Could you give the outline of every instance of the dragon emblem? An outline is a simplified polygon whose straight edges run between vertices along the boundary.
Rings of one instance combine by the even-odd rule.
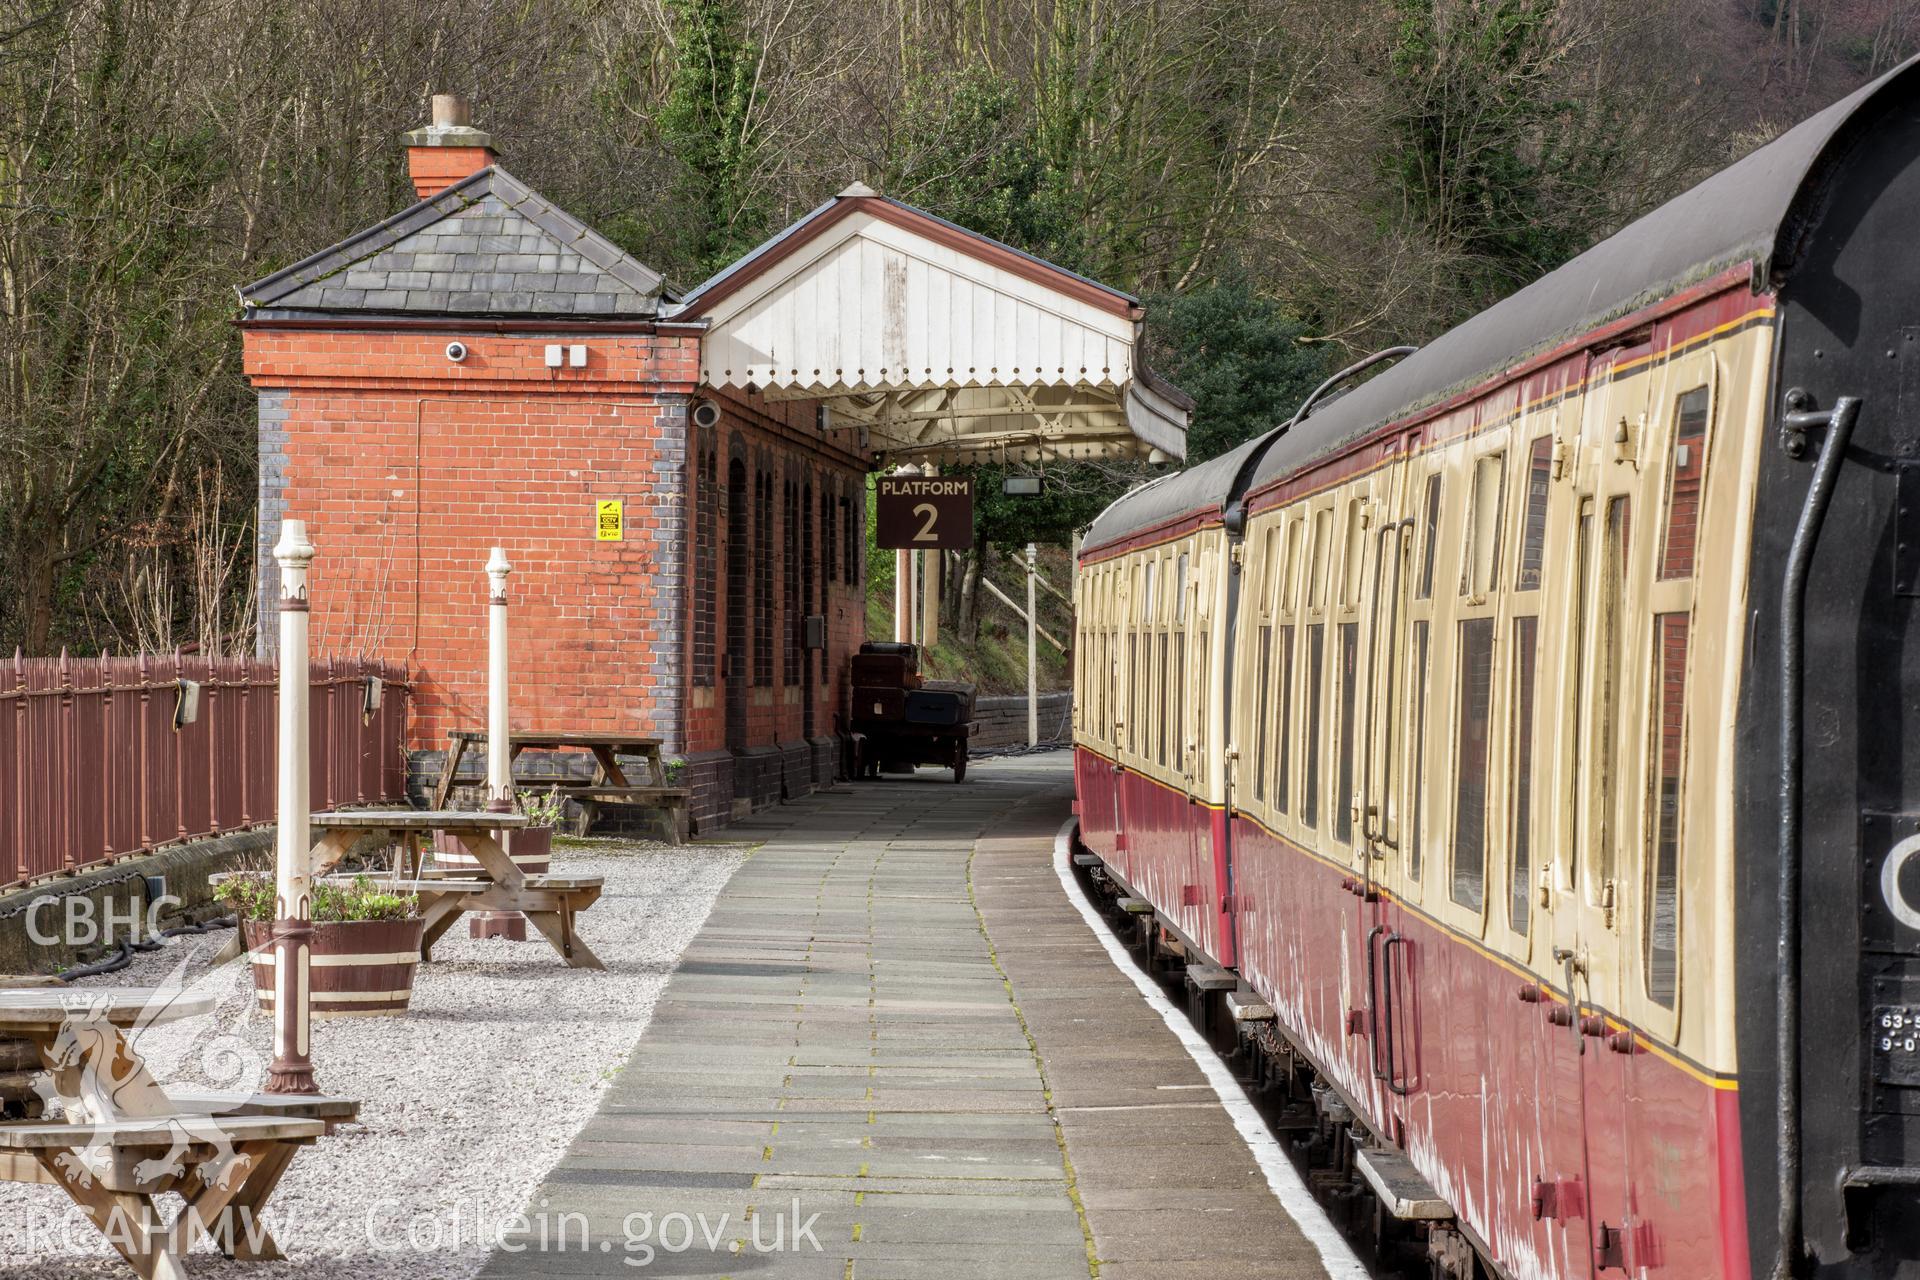
[[[252,1002],[241,1002],[237,1024],[222,1029],[218,1016],[173,1021],[165,1016],[174,1003],[190,992],[225,999],[246,972],[246,965],[229,964],[211,970],[190,985],[186,979],[190,961],[181,961],[155,991],[132,1025],[119,1032],[108,1017],[109,996],[81,988],[62,997],[63,1023],[46,1056],[50,1069],[35,1076],[33,1086],[45,1114],[83,1123],[151,1115],[167,1127],[169,1142],[133,1168],[133,1176],[143,1184],[161,1184],[189,1175],[188,1160],[197,1148],[212,1153],[194,1161],[192,1173],[209,1185],[227,1187],[249,1167],[216,1116],[168,1098],[155,1099],[156,1081],[195,1075],[213,1088],[251,1093],[259,1088],[266,1072],[262,1058],[242,1036]],[[97,1138],[56,1157],[63,1173],[88,1187],[112,1168],[115,1150],[107,1139]]]

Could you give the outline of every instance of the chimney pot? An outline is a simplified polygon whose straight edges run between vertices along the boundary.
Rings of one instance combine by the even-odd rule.
[[[471,105],[458,94],[434,94],[431,103],[431,124],[406,133],[410,174],[420,200],[428,199],[495,162],[497,157],[488,134],[471,126]]]

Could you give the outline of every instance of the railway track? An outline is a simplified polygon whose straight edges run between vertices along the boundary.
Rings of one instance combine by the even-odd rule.
[[[1131,897],[1092,854],[1075,851],[1070,871],[1115,941],[1176,1008],[1183,1010],[1190,1025],[1244,1092],[1258,1118],[1360,1268],[1370,1280],[1431,1280],[1435,1277],[1483,1275],[1443,1218],[1404,1220],[1391,1213],[1360,1167],[1362,1152],[1379,1148],[1349,1106],[1286,1038],[1265,1008],[1236,994],[1237,980],[1227,971],[1189,959],[1186,948],[1141,900]],[[1340,1263],[1330,1256],[1328,1270],[1337,1273]]]

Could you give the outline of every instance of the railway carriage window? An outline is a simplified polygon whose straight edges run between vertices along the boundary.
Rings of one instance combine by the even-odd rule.
[[[1496,578],[1500,547],[1501,510],[1503,497],[1504,453],[1493,453],[1476,461],[1472,477],[1460,594],[1471,599],[1483,598],[1492,588]]]
[[[1511,742],[1512,805],[1511,870],[1509,893],[1509,920],[1514,931],[1525,936],[1529,928],[1531,889],[1532,788],[1538,617],[1524,616],[1514,618],[1513,678]]]
[[[1196,633],[1195,683],[1197,688],[1204,689],[1208,687],[1208,666],[1209,654],[1207,629],[1203,625]],[[1196,759],[1193,781],[1193,790],[1202,790],[1208,785],[1208,762],[1204,755]]]
[[[1125,681],[1126,693],[1125,720],[1126,744],[1129,754],[1137,751],[1142,711],[1139,706],[1141,700],[1139,650],[1138,602],[1143,598],[1140,589],[1140,566],[1136,563],[1131,570],[1128,584],[1132,589],[1124,619],[1126,631],[1126,664]]]
[[[1410,801],[1408,848],[1408,875],[1416,881],[1422,874],[1424,825],[1423,821],[1425,732],[1427,720],[1429,621],[1419,620],[1413,624],[1410,650],[1413,665],[1411,682],[1412,694],[1411,712],[1413,721],[1410,744],[1411,759],[1409,767],[1412,786]]]
[[[1268,752],[1268,729],[1273,628],[1271,623],[1263,621],[1259,628],[1257,656],[1255,750],[1253,793],[1256,800],[1265,799]]]
[[[1102,595],[1103,619],[1101,674],[1103,687],[1100,694],[1102,704],[1101,731],[1117,751],[1118,735],[1113,722],[1118,710],[1118,645],[1113,612],[1115,595],[1114,574],[1109,570]]]
[[[1285,549],[1276,588],[1278,597],[1277,612],[1290,617],[1296,607],[1296,581],[1301,537],[1304,521],[1299,518],[1289,521],[1286,533]]]
[[[1307,606],[1314,609],[1324,607],[1327,602],[1326,590],[1331,550],[1329,544],[1330,512],[1323,510],[1315,514],[1312,545],[1310,549],[1311,563],[1309,596]]]
[[[1694,569],[1704,473],[1705,448],[1709,406],[1708,388],[1699,386],[1681,395],[1676,401],[1674,443],[1671,455],[1666,507],[1666,519],[1659,574],[1662,580],[1691,577]]]
[[[1430,599],[1432,594],[1441,507],[1442,477],[1437,473],[1429,477],[1427,485],[1424,527],[1421,535],[1422,547],[1422,563],[1416,599]]]
[[[1294,648],[1294,625],[1284,625],[1279,630],[1279,666],[1277,708],[1277,723],[1275,733],[1277,760],[1274,778],[1274,808],[1281,814],[1288,814],[1291,788],[1291,761],[1290,742],[1292,729],[1291,712],[1293,701],[1291,696]]]
[[[1139,675],[1141,695],[1141,727],[1140,750],[1143,756],[1152,759],[1154,730],[1162,712],[1154,681],[1155,659],[1154,651],[1158,601],[1156,595],[1157,577],[1157,560],[1149,559],[1145,565],[1145,593],[1140,624],[1142,635],[1141,670]]]
[[[1593,500],[1584,498],[1580,503],[1575,546],[1575,574],[1576,590],[1573,603],[1572,651],[1569,723],[1576,734],[1573,761],[1574,774],[1566,784],[1577,793],[1583,785],[1579,773],[1586,763],[1589,743],[1588,704],[1584,690],[1584,678],[1592,660],[1589,648],[1591,626],[1589,596],[1592,562]],[[1583,799],[1573,805],[1572,848],[1577,851],[1583,847],[1589,825],[1586,804]],[[1570,855],[1565,861],[1568,890],[1577,888],[1579,858]]]
[[[1303,748],[1305,758],[1300,820],[1309,828],[1316,827],[1318,818],[1321,709],[1324,660],[1324,625],[1315,624],[1307,626],[1306,718]]]
[[[1352,817],[1355,710],[1357,673],[1358,623],[1345,621],[1338,626],[1340,696],[1338,714],[1336,773],[1336,787],[1333,799],[1334,837],[1343,844],[1352,839]]]
[[[1172,764],[1177,771],[1185,773],[1186,759],[1185,711],[1186,637],[1184,630],[1174,633],[1173,684],[1173,749]]]
[[[1681,796],[1684,760],[1684,709],[1690,621],[1684,612],[1656,616],[1654,630],[1658,676],[1653,691],[1653,797],[1652,851],[1648,860],[1643,925],[1645,978],[1649,997],[1666,1008],[1674,1007],[1677,989],[1678,915],[1678,858],[1681,830]]]
[[[1345,543],[1341,568],[1343,589],[1340,603],[1347,608],[1355,607],[1359,601],[1362,586],[1361,569],[1363,556],[1364,520],[1364,504],[1362,499],[1354,499],[1348,504]]]
[[[1489,733],[1493,654],[1494,622],[1491,618],[1464,619],[1460,624],[1460,651],[1456,788],[1450,895],[1455,902],[1476,911],[1483,909],[1486,853]]]
[[[1172,638],[1173,648],[1171,762],[1176,771],[1184,772],[1186,755],[1185,711],[1186,673],[1185,657],[1188,610],[1188,577],[1189,555],[1183,550],[1177,557],[1175,597],[1173,602],[1176,628]]]
[[[1140,707],[1140,636],[1139,629],[1131,629],[1127,634],[1127,751],[1136,753],[1140,748],[1140,717],[1147,713]]]
[[[1368,663],[1374,690],[1370,695],[1371,724],[1359,747],[1363,763],[1360,787],[1362,805],[1378,814],[1377,836],[1396,845],[1399,839],[1399,785],[1404,681],[1399,649],[1405,591],[1403,527],[1397,523],[1385,525],[1376,536],[1375,597]]]
[[[1552,437],[1542,435],[1532,443],[1526,475],[1527,483],[1526,506],[1516,590],[1536,590],[1541,584],[1548,501],[1552,472]]]
[[[1598,820],[1590,846],[1590,885],[1599,894],[1616,875],[1617,859],[1615,817],[1620,750],[1618,725],[1623,656],[1622,613],[1630,526],[1628,498],[1621,496],[1607,501],[1605,540],[1596,638],[1600,646],[1592,672],[1599,692],[1596,702],[1597,759],[1600,765],[1591,788],[1598,801]]]
[[[1168,763],[1167,743],[1168,733],[1168,721],[1174,717],[1169,712],[1168,704],[1173,694],[1169,683],[1170,667],[1170,639],[1168,631],[1162,630],[1158,637],[1158,672],[1160,713],[1157,717],[1156,740],[1156,760],[1162,767]]]

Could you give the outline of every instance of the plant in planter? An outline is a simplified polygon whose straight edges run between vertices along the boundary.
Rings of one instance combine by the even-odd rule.
[[[403,1013],[409,1003],[421,950],[424,922],[418,912],[418,897],[388,890],[364,874],[346,882],[321,881],[314,885],[311,913],[314,931],[311,947],[312,1014],[316,1019]],[[222,880],[215,888],[216,899],[236,912],[252,962],[257,1000],[263,1012],[272,1012],[274,995],[272,935],[276,892],[274,877],[261,872],[242,872]]]

